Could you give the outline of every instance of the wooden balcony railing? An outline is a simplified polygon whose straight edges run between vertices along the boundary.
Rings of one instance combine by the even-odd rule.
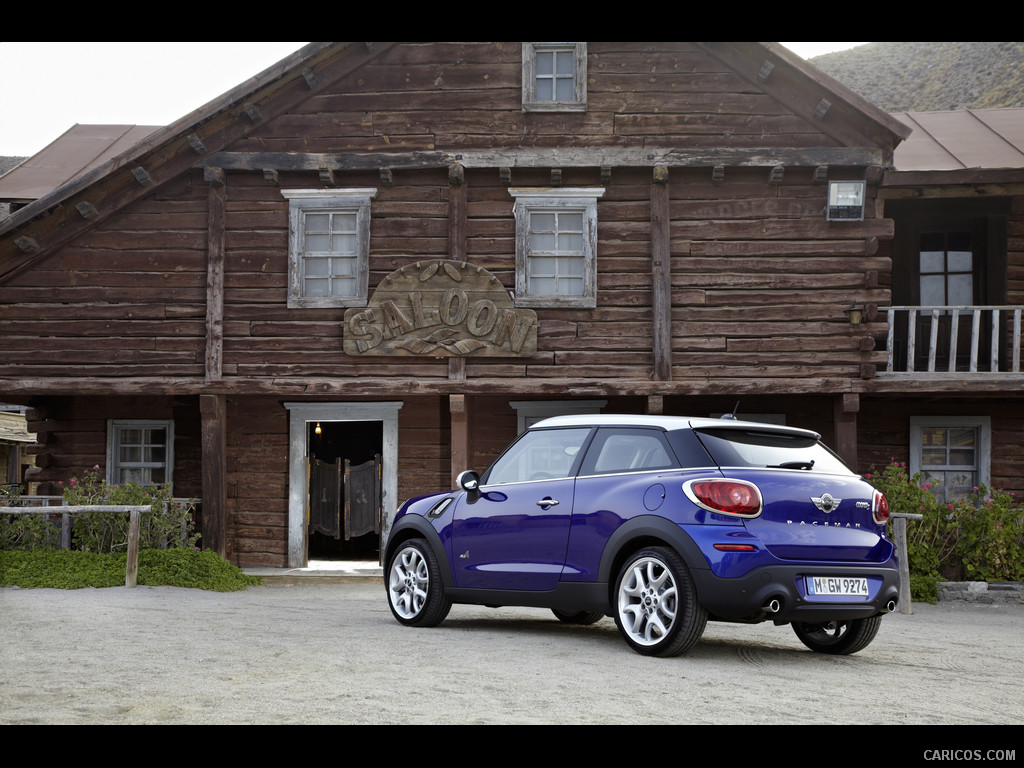
[[[888,318],[887,363],[884,375],[914,374],[918,375],[967,373],[972,374],[1021,374],[1022,306],[893,306],[880,308]]]

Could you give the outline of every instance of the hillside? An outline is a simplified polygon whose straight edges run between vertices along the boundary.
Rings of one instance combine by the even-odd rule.
[[[1024,42],[873,42],[852,49],[811,58],[809,62],[886,112],[958,110],[972,108],[1024,107]]]

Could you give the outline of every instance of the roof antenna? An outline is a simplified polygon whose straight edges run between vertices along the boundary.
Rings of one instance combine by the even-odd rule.
[[[736,414],[738,410],[740,403],[738,400],[732,412],[732,413],[723,414],[722,419],[731,420],[737,420]]]

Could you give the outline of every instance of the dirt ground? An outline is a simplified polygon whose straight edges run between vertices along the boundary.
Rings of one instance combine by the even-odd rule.
[[[1024,606],[966,603],[914,604],[912,615],[890,614],[873,644],[854,656],[830,657],[806,651],[788,627],[709,624],[703,640],[685,656],[666,660],[645,658],[627,649],[610,618],[586,628],[559,624],[546,610],[455,606],[445,623],[431,630],[400,627],[390,615],[380,583],[268,585],[233,593],[154,587],[65,590],[0,589],[0,723],[7,724],[849,724],[1007,725],[1023,723]],[[986,731],[997,742],[1009,729]]]

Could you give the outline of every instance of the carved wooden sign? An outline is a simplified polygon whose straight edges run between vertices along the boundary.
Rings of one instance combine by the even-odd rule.
[[[463,262],[440,259],[420,262],[399,268],[380,282],[365,308],[350,309],[345,312],[344,350],[347,354],[361,356],[373,355],[382,356],[408,355],[442,357],[463,356],[519,357],[535,355],[537,343],[537,316],[533,310],[515,307],[508,292],[494,275],[485,269]]]

